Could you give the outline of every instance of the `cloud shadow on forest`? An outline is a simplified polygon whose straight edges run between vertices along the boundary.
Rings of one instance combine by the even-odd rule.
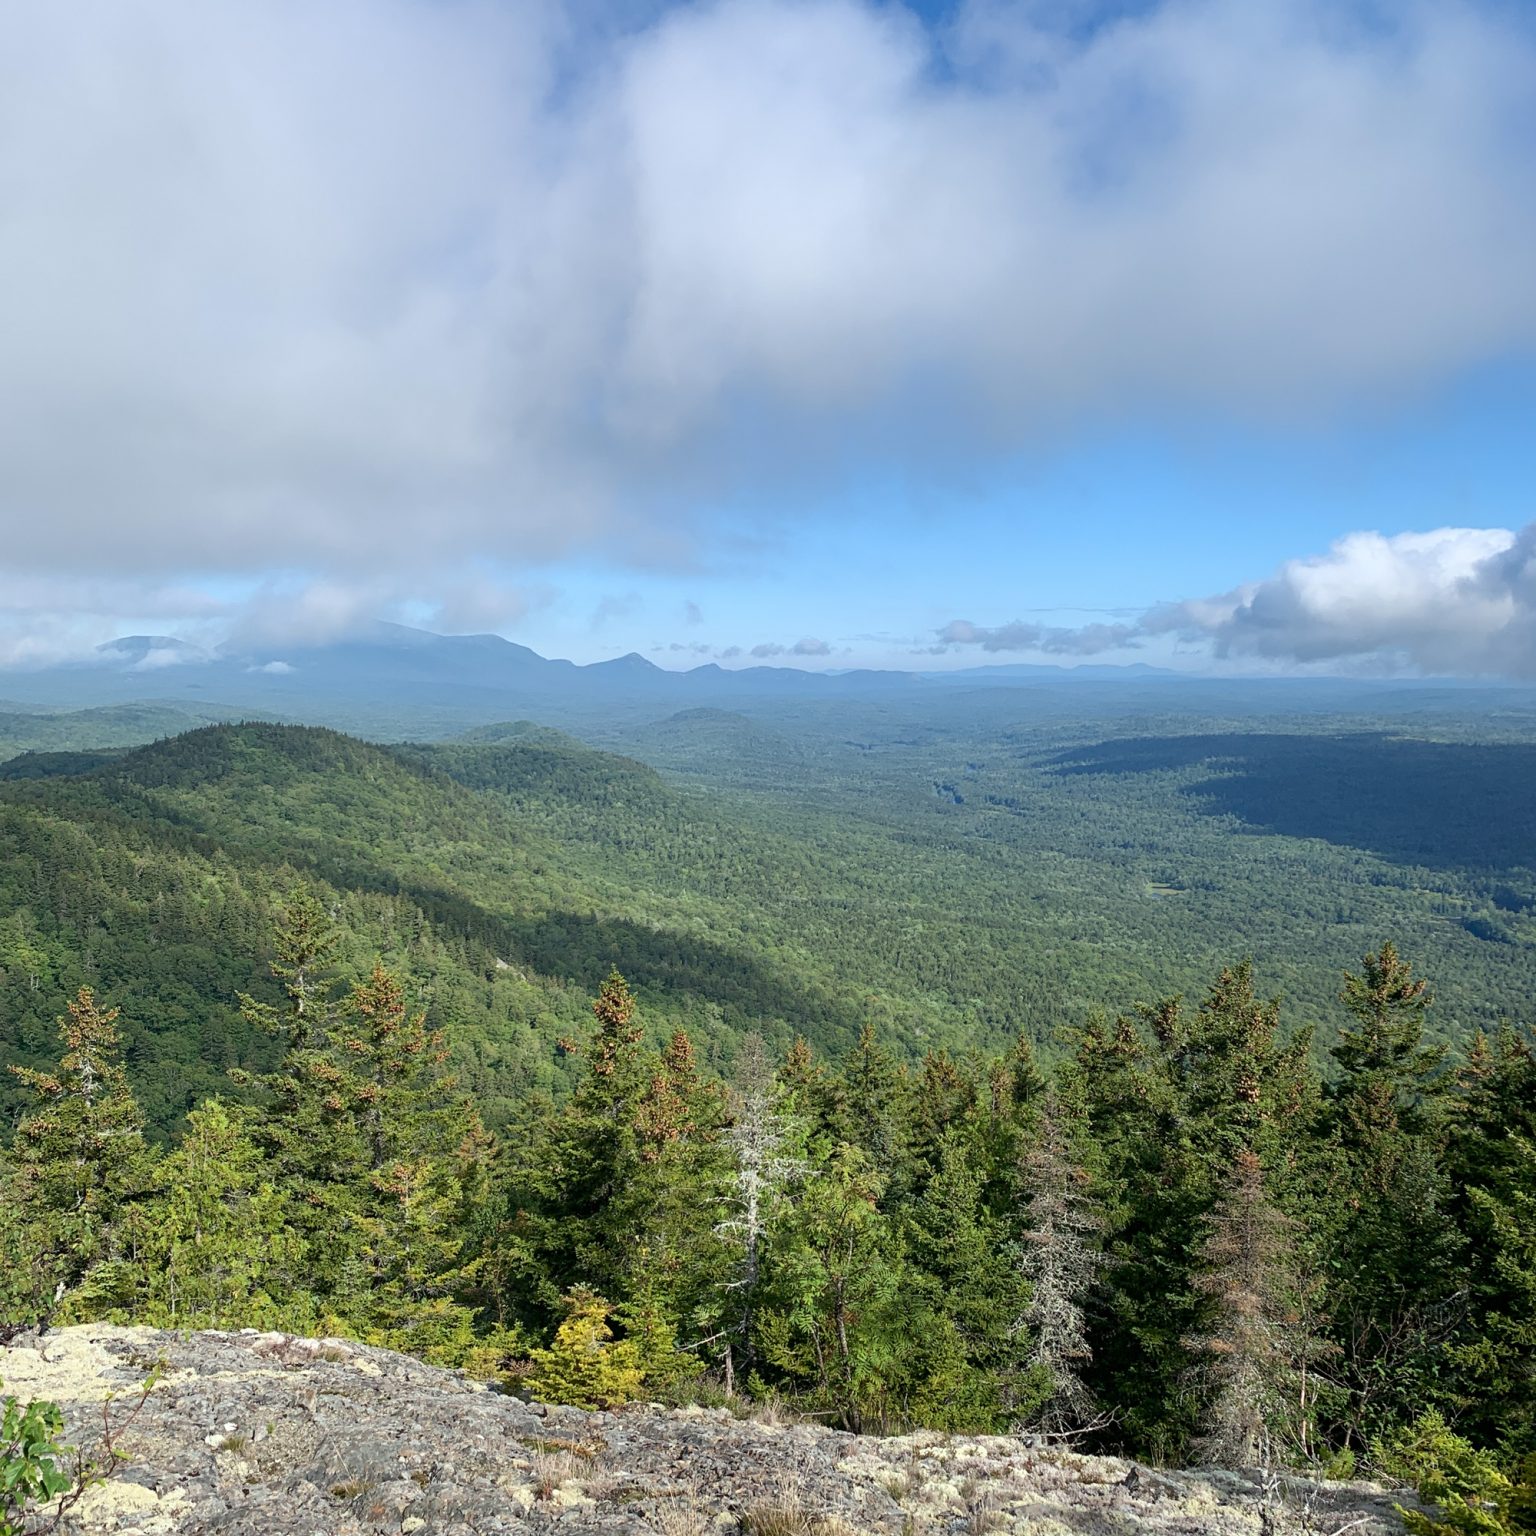
[[[1060,775],[1134,775],[1208,768],[1209,774],[1180,788],[1209,815],[1233,815],[1254,828],[1368,850],[1395,863],[1488,873],[1536,869],[1536,745],[1429,742],[1376,733],[1312,734],[1233,733],[1111,740],[1061,753],[1052,759]]]

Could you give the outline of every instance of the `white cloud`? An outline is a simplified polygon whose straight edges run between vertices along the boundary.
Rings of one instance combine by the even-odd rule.
[[[1055,628],[1017,621],[991,628],[956,619],[938,631],[935,653],[973,645],[986,650],[1086,655],[1139,648],[1166,636],[1205,645],[1217,659],[1301,666],[1367,662],[1381,668],[1427,673],[1536,677],[1536,522],[1521,530],[1453,528],[1389,535],[1359,531],[1338,539],[1325,554],[1292,560],[1273,575],[1220,595],[1155,606],[1134,622]]]
[[[1221,596],[1154,609],[1143,621],[1144,630],[1210,639],[1218,655],[1309,663],[1371,657],[1429,672],[1536,676],[1536,523],[1521,530],[1449,528],[1390,536],[1372,532],[1353,533],[1335,543],[1325,555],[1291,561],[1273,576]]]
[[[155,671],[184,664],[193,659],[203,660],[202,653],[194,651],[190,653],[175,646],[156,646],[149,649],[128,669],[136,672]]]
[[[942,40],[898,8],[853,0],[718,0],[596,35],[559,0],[347,0],[198,7],[176,0],[62,0],[12,9],[0,65],[0,181],[6,188],[0,272],[0,509],[11,570],[161,581],[167,573],[304,573],[318,584],[297,615],[316,632],[355,620],[354,597],[438,603],[448,615],[506,611],[501,596],[447,591],[474,554],[525,564],[583,548],[651,564],[686,561],[735,493],[835,473],[844,443],[919,462],[944,439],[1011,445],[1142,405],[1284,420],[1380,402],[1536,343],[1536,193],[1528,138],[1536,48],[1516,6],[1413,0],[1358,25],[1336,0],[1169,0],[1082,37],[1051,30],[1038,7],[972,0]]]

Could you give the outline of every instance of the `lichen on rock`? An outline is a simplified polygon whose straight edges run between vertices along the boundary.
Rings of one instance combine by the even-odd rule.
[[[617,1536],[826,1536],[990,1533],[1001,1536],[1259,1536],[1401,1536],[1392,1496],[1372,1487],[1217,1472],[1163,1472],[1010,1437],[959,1437],[928,1432],[889,1438],[861,1437],[815,1426],[756,1422],[719,1410],[667,1411],[646,1405],[603,1413],[526,1403],[400,1354],[343,1341],[246,1332],[194,1333],[89,1325],[16,1338],[0,1355],[7,1391],[60,1403],[75,1444],[100,1440],[103,1414],[122,1417],[120,1471],[70,1512],[71,1528],[85,1536],[453,1536],[550,1531]],[[141,1410],[126,1423],[149,1371],[161,1373]]]

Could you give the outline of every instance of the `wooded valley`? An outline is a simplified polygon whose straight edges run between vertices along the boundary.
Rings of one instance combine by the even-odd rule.
[[[218,725],[147,746],[24,754],[0,768],[0,1046],[8,1063],[4,1311],[14,1318],[269,1326],[361,1336],[570,1402],[770,1396],[845,1427],[1034,1428],[1155,1460],[1351,1468],[1477,1454],[1490,1476],[1536,1449],[1536,1063],[1522,999],[1532,958],[1530,745],[1329,726],[1081,738],[1081,723],[1037,723],[1028,739],[894,741],[877,720],[856,738],[707,711],[632,730],[623,758],[532,725],[483,728],[455,741],[383,748],[318,728]],[[1378,783],[1392,783],[1402,814],[1382,812]]]

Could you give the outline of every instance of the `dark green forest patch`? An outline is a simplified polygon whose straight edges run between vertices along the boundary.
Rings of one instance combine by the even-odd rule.
[[[1427,867],[1506,872],[1536,869],[1536,745],[1422,741],[1383,733],[1305,734],[1238,733],[1111,740],[1060,753],[1056,769],[1061,776],[1151,774],[1209,768],[1212,772],[1181,789],[1213,816],[1233,816],[1258,829],[1368,850],[1395,862]]]

